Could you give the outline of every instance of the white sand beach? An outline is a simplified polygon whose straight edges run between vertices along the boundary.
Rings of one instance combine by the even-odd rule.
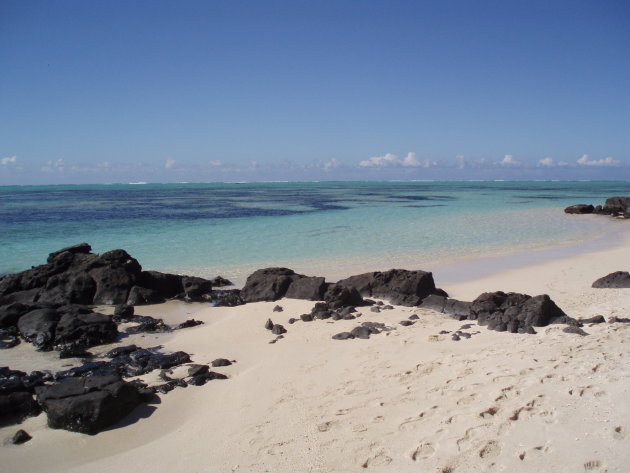
[[[630,461],[630,324],[619,323],[584,326],[588,336],[564,333],[560,325],[537,328],[537,335],[492,332],[471,321],[470,338],[454,341],[440,330],[452,332],[467,324],[429,310],[400,307],[375,313],[360,307],[361,319],[287,324],[288,319],[310,311],[313,302],[285,299],[277,302],[285,310],[273,313],[274,303],[257,303],[231,308],[215,308],[200,304],[173,303],[137,308],[137,313],[163,317],[168,322],[194,317],[206,324],[168,334],[127,337],[120,344],[163,345],[165,350],[185,350],[196,363],[208,363],[219,357],[237,361],[230,366],[214,369],[229,376],[229,380],[214,380],[201,387],[179,388],[161,397],[161,404],[139,408],[120,425],[92,436],[48,428],[43,414],[20,425],[0,429],[3,440],[22,427],[34,437],[24,445],[0,445],[0,470],[32,472],[308,472],[628,472]],[[472,300],[483,292],[499,290],[548,295],[571,317],[630,317],[630,289],[593,289],[590,284],[602,275],[630,268],[629,240],[619,246],[507,270],[446,286],[441,284],[439,270],[434,271],[435,282],[456,299]],[[51,368],[68,363],[24,345],[2,353],[2,364],[15,369]],[[382,322],[393,329],[365,340],[332,340],[331,335],[348,330],[364,321]],[[273,335],[263,327],[268,318],[287,327],[285,338],[272,345]],[[397,323],[417,313],[419,320],[407,328]]]

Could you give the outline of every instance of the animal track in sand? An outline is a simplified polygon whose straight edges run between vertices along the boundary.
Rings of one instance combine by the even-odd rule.
[[[411,453],[411,459],[414,461],[424,460],[429,458],[435,453],[435,449],[430,442],[426,442],[421,444]]]
[[[505,400],[514,398],[519,396],[520,395],[520,391],[515,389],[515,386],[508,386],[506,387],[501,389],[501,393],[495,400],[495,402],[503,401]]]
[[[575,388],[572,388],[567,392],[571,395],[576,395],[582,397],[587,394],[591,394],[596,388],[592,385],[585,386],[579,386]],[[605,391],[595,391],[592,395],[596,397],[601,397],[607,394]]]
[[[479,456],[484,459],[489,459],[497,457],[501,453],[501,449],[497,441],[491,439],[479,452]]]

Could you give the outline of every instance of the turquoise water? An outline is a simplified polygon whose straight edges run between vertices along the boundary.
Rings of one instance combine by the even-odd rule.
[[[489,255],[589,240],[620,229],[618,222],[602,217],[565,215],[562,208],[575,203],[603,203],[606,198],[615,195],[630,195],[630,182],[325,182],[321,183],[176,184],[0,187],[0,274],[19,271],[44,262],[48,252],[83,241],[90,243],[96,253],[123,247],[146,268],[211,277],[219,274],[239,280],[259,267],[282,265],[311,274],[331,276],[392,267],[423,268],[454,259]]]

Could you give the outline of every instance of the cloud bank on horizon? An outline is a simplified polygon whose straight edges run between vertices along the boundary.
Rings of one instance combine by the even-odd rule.
[[[28,184],[53,184],[153,182],[216,182],[285,180],[292,181],[327,180],[380,180],[393,179],[408,180],[427,179],[450,180],[501,179],[521,180],[526,179],[562,179],[566,180],[601,179],[630,180],[630,166],[612,157],[592,158],[585,154],[572,160],[558,160],[548,157],[535,161],[516,158],[509,153],[498,159],[478,158],[469,159],[462,155],[457,155],[453,159],[440,161],[427,158],[419,158],[415,152],[408,152],[403,158],[391,152],[357,161],[346,161],[336,158],[305,163],[288,160],[260,163],[255,160],[239,163],[213,159],[198,164],[189,161],[166,158],[159,164],[148,162],[132,162],[126,163],[105,161],[92,164],[66,162],[63,158],[32,165],[23,165],[16,155],[0,158],[0,185],[12,185],[16,180]]]

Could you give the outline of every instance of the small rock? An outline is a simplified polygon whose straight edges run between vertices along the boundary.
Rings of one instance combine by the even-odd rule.
[[[419,318],[420,317],[416,314],[411,315],[408,319],[411,320],[418,320]]]
[[[450,331],[447,331],[443,330],[438,333],[441,335],[442,335],[450,333]]]
[[[16,445],[22,444],[32,439],[32,436],[28,434],[25,430],[19,429],[13,436],[11,442]]]
[[[371,312],[373,312],[377,313],[381,312],[381,310],[379,306],[377,305],[370,307]]]
[[[271,330],[273,334],[278,335],[280,335],[287,332],[285,328],[282,325],[278,324],[274,324]]]
[[[453,334],[451,338],[452,338],[453,341],[460,341],[460,337],[456,334]]]
[[[206,374],[209,370],[209,366],[207,365],[193,364],[188,366],[188,376],[193,377],[200,375]]]
[[[355,338],[354,335],[349,332],[342,332],[332,336],[333,339],[338,340],[342,340],[353,339]]]
[[[274,325],[271,319],[268,319],[265,324],[264,327],[264,328],[268,330],[272,330],[274,326]]]
[[[205,323],[202,321],[198,321],[194,319],[189,319],[182,323],[181,323],[175,327],[175,329],[179,329],[188,328],[200,325]]]
[[[614,317],[610,317],[608,321],[610,323],[630,323],[630,318],[624,318],[613,316]]]
[[[314,320],[314,319],[312,314],[302,314],[301,316],[300,314],[300,319],[305,322],[310,322]]]
[[[283,310],[283,309],[280,305],[276,305],[273,309],[273,312],[282,312]]]
[[[472,327],[472,325],[470,324],[465,324],[461,326],[460,329],[461,330],[471,329]]]
[[[580,328],[575,326],[568,326],[564,328],[563,327],[563,332],[572,334],[576,334],[581,336],[585,336],[589,334]]]
[[[297,322],[298,319],[292,318],[291,317],[288,321],[289,324],[295,324],[293,323]]]
[[[578,323],[579,322],[583,324],[595,324],[604,323],[606,322],[605,318],[601,315],[597,315],[589,318],[578,319]]]
[[[410,320],[404,320],[399,322],[399,324],[402,326],[410,326],[414,324],[414,322]]]
[[[218,358],[220,359],[216,359],[210,363],[214,367],[230,366],[233,363],[229,360],[224,358]]]

